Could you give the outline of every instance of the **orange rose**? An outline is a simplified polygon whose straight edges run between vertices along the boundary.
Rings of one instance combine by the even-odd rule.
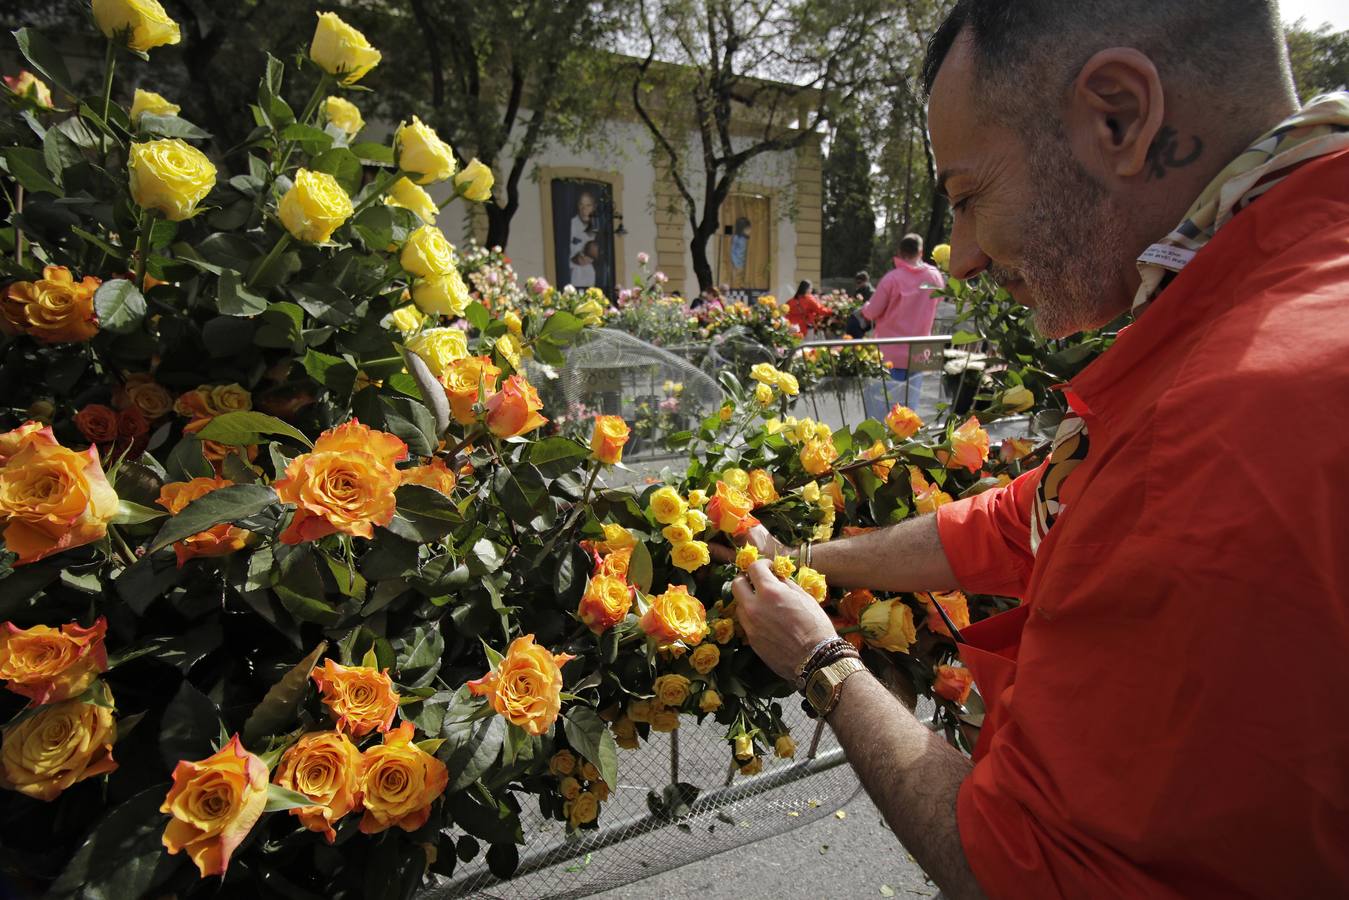
[[[595,416],[594,428],[590,444],[592,457],[602,463],[610,465],[620,462],[623,448],[630,436],[630,429],[620,416],[608,415]]]
[[[385,735],[383,743],[369,748],[364,754],[360,787],[365,813],[360,823],[360,832],[367,834],[378,833],[396,826],[407,832],[414,831],[423,826],[429,818],[430,806],[445,790],[448,784],[448,772],[443,762],[413,744],[414,726],[409,722],[403,722],[398,728]]]
[[[621,622],[630,610],[632,601],[632,589],[622,578],[598,573],[588,584],[579,604],[577,615],[596,635],[601,634]]]
[[[445,495],[449,495],[455,487],[456,477],[440,457],[432,457],[427,464],[402,470],[401,474],[402,484],[419,484],[434,489]]]
[[[336,839],[333,823],[360,806],[360,780],[363,764],[361,753],[346,735],[339,732],[328,731],[307,734],[285,751],[277,769],[275,783],[282,787],[302,794],[314,801],[316,805],[289,810],[308,830],[324,833],[329,845]]]
[[[111,443],[118,437],[118,413],[110,407],[100,404],[87,404],[74,417],[74,423],[84,437],[93,444]]]
[[[455,419],[462,424],[471,424],[477,420],[472,407],[478,402],[480,394],[487,399],[495,393],[501,371],[488,356],[471,356],[457,359],[450,363],[440,377]]]
[[[23,447],[0,468],[0,520],[3,524],[3,536],[8,549],[18,554],[17,564],[31,563],[56,553],[99,540],[106,534],[108,521],[117,513],[119,500],[105,478],[95,446],[79,453],[60,446],[45,428],[39,437],[30,437]]]
[[[915,411],[903,405],[895,404],[886,416],[885,423],[898,440],[908,440],[922,428],[923,422]]]
[[[866,589],[855,589],[848,592],[838,603],[838,609],[843,618],[854,624],[860,621],[860,617],[863,610],[872,603],[877,602],[877,599],[871,591]]]
[[[952,637],[949,629],[936,608],[936,603],[940,604],[955,625],[957,629],[963,629],[971,625],[967,598],[960,590],[948,592],[931,592],[924,596],[927,609],[927,616],[925,623],[931,632],[948,637]]]
[[[1018,438],[1005,438],[1001,443],[999,450],[999,457],[1003,462],[1010,463],[1023,458],[1030,454],[1034,448],[1034,444],[1030,439]]]
[[[937,508],[953,501],[951,495],[941,490],[937,485],[928,483],[919,469],[915,467],[909,467],[910,483],[916,511],[921,515],[935,512]]]
[[[237,734],[215,754],[199,762],[179,761],[172,772],[173,783],[159,811],[173,816],[163,835],[162,842],[171,855],[186,851],[198,868],[202,877],[225,874],[231,855],[259,819],[266,804],[268,789],[268,767],[262,759],[244,749]]]
[[[107,620],[100,616],[90,628],[73,623],[64,624],[58,629],[43,625],[21,629],[9,621],[0,626],[0,680],[7,681],[8,690],[29,698],[36,705],[57,702],[81,695],[100,674],[108,669],[104,642]]]
[[[747,492],[756,508],[774,502],[780,498],[775,486],[772,474],[764,469],[756,469],[748,472],[748,481]]]
[[[90,275],[76,283],[68,267],[45,266],[42,279],[29,282],[15,282],[8,287],[0,304],[0,312],[12,327],[44,343],[63,343],[87,341],[97,334],[99,330],[92,297],[101,284],[101,280]]]
[[[666,593],[650,596],[650,606],[639,623],[646,634],[663,644],[681,641],[690,646],[697,646],[707,634],[706,610],[698,599],[689,594],[686,585],[668,585]]]
[[[989,435],[980,425],[976,417],[972,416],[951,434],[950,442],[953,453],[948,459],[947,454],[939,454],[938,458],[951,468],[962,467],[972,472],[977,472],[988,457],[989,447]]]
[[[805,442],[799,453],[799,457],[804,470],[811,475],[820,475],[828,471],[839,454],[831,438],[827,439],[814,438]]]
[[[226,522],[173,543],[179,568],[190,559],[197,557],[219,557],[239,550],[244,547],[250,532]],[[231,480],[218,477],[198,477],[186,482],[173,482],[164,485],[156,502],[168,510],[171,515],[177,515],[192,502],[210,493],[233,484]]]
[[[896,464],[896,459],[886,459],[874,464],[870,467],[873,474],[881,481],[888,481],[890,472]],[[876,459],[886,453],[886,447],[880,441],[876,441],[865,451],[860,455],[865,459]]]
[[[154,421],[167,415],[176,407],[169,391],[155,381],[150,373],[135,373],[127,376],[125,382],[114,391],[113,398],[114,405],[121,409],[136,407],[143,413],[148,421]]]
[[[373,525],[387,525],[392,519],[396,508],[395,491],[402,478],[394,463],[407,457],[407,446],[394,435],[371,429],[353,420],[322,433],[311,453],[301,454],[287,466],[285,477],[273,485],[281,501],[297,507],[293,521],[279,537],[283,543],[293,544],[316,540],[337,532],[368,538],[373,537]]]
[[[201,388],[197,388],[180,395],[173,405],[173,410],[178,414],[194,420],[203,418],[208,419],[213,415],[210,411],[209,391]]]
[[[896,652],[907,652],[909,648],[916,640],[916,632],[911,608],[906,604],[898,600],[885,600],[871,604],[861,613],[860,624],[863,635],[868,642],[879,648]]]
[[[933,686],[933,693],[938,696],[951,701],[963,706],[969,695],[973,681],[973,676],[970,670],[966,668],[947,665],[936,666],[936,676]]]
[[[0,466],[2,466],[22,449],[32,443],[39,443],[55,445],[56,441],[48,425],[39,421],[28,421],[19,427],[8,432],[0,433]]]
[[[836,631],[841,631],[854,628],[858,623],[839,616],[830,616],[830,621]],[[850,630],[848,633],[838,635],[859,650],[862,649],[864,642],[860,632]]]
[[[562,678],[560,667],[575,657],[565,654],[555,654],[534,643],[534,634],[514,639],[498,667],[479,679],[467,682],[471,692],[479,696],[485,695],[493,709],[511,723],[519,726],[532,735],[543,735],[553,724],[560,713]]]
[[[754,505],[749,494],[731,487],[727,482],[718,480],[714,496],[709,502],[707,508],[707,518],[717,529],[736,537],[743,534],[759,522],[750,513]]]
[[[401,700],[387,672],[366,666],[344,666],[329,658],[322,669],[316,668],[309,673],[321,692],[323,701],[337,722],[337,729],[358,737],[375,730],[382,732],[389,731]]]
[[[594,575],[607,575],[626,579],[633,551],[631,546],[623,549],[610,552],[603,557],[596,568]]]
[[[118,766],[111,756],[116,730],[111,708],[72,699],[44,706],[33,714],[3,729],[3,744],[0,748],[0,786],[43,801],[51,801],[76,782],[115,770]]]
[[[497,437],[513,437],[536,429],[549,421],[537,412],[542,406],[535,388],[521,375],[512,375],[501,389],[487,401],[486,424]]]

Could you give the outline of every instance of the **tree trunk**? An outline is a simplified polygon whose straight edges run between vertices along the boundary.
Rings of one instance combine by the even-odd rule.
[[[700,293],[716,285],[708,256],[708,242],[716,228],[715,215],[710,232],[703,227],[696,229],[689,246],[692,254],[694,273],[698,281]]]
[[[488,227],[485,244],[488,248],[499,247],[504,250],[508,244],[511,221],[514,211],[498,206],[493,202],[484,204],[488,219]]]

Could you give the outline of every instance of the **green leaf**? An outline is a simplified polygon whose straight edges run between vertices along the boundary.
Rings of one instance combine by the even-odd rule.
[[[267,799],[263,810],[264,814],[315,805],[314,801],[302,794],[282,787],[270,782],[267,789]]]
[[[278,418],[256,411],[238,411],[217,415],[195,435],[200,439],[235,446],[243,446],[260,443],[265,435],[281,435],[292,439],[312,449],[313,444],[300,430]]]
[[[304,313],[302,308],[296,304],[288,302],[270,303],[268,307],[260,316],[260,324],[253,340],[260,346],[297,352],[303,344],[302,330]]]
[[[311,159],[310,169],[332,175],[349,195],[353,195],[360,189],[363,169],[359,158],[348,148],[333,148]]]
[[[952,337],[952,346],[959,346],[984,340],[983,336],[979,334],[963,330],[958,330]]]
[[[273,588],[285,608],[296,620],[330,626],[338,624],[344,617],[343,611],[327,602],[324,583],[313,554],[306,547],[295,551],[299,556],[289,563],[289,568]]]
[[[58,181],[64,182],[63,174],[65,169],[84,160],[80,146],[70,136],[55,128],[48,130],[43,139],[43,153],[47,168]]]
[[[160,727],[159,745],[162,758],[171,770],[181,760],[198,761],[213,753],[212,742],[221,734],[220,715],[215,703],[188,681],[184,680],[174,698],[166,707]]]
[[[87,838],[70,858],[61,874],[44,895],[51,900],[73,900],[79,898],[116,900],[156,895],[155,886],[167,879],[179,865],[178,860],[164,852],[162,837],[166,819],[159,811],[165,792],[164,784],[154,784],[109,811],[90,831]]]
[[[115,525],[131,525],[143,523],[167,515],[165,510],[146,507],[124,499],[119,498],[118,511],[108,524]]]
[[[386,526],[388,530],[405,539],[419,543],[427,543],[441,539],[450,533],[464,520],[456,505],[447,497],[439,491],[424,485],[406,484],[397,488],[397,512],[393,520]]]
[[[284,140],[298,142],[305,154],[312,156],[319,154],[331,147],[333,142],[333,137],[322,129],[309,125],[294,123],[285,127],[282,131],[281,136]]]
[[[242,285],[239,273],[231,269],[226,269],[221,271],[217,293],[217,307],[220,313],[230,316],[252,316],[260,314],[266,310],[268,305],[266,299],[245,289]]]
[[[649,550],[644,541],[638,540],[633,549],[629,564],[628,581],[644,593],[650,593],[653,576],[653,562]]]
[[[130,281],[123,279],[115,279],[105,282],[99,287],[94,296],[94,305],[100,329],[115,334],[127,334],[137,329],[144,319],[147,310],[146,301],[140,292]]]
[[[484,305],[478,301],[474,301],[466,308],[465,317],[473,328],[479,331],[484,331],[488,326],[491,320],[490,314]]]
[[[414,627],[408,636],[393,643],[397,651],[396,664],[400,685],[411,688],[422,687],[430,683],[440,669],[445,643],[438,622]]]
[[[617,787],[617,746],[613,735],[594,710],[585,706],[573,706],[564,718],[564,728],[569,744],[599,769],[602,779],[611,789]]]
[[[352,222],[352,227],[368,251],[382,253],[393,240],[394,217],[389,208],[382,204],[377,204],[362,211]]]
[[[568,342],[584,328],[584,322],[573,314],[565,312],[557,312],[548,318],[540,332],[540,336],[550,338],[557,343]]]
[[[484,718],[463,722],[448,722],[443,726],[442,734],[446,741],[437,754],[446,765],[452,777],[445,793],[450,794],[463,790],[477,780],[493,766],[501,752],[506,732],[506,721],[496,714]]]
[[[519,852],[514,843],[494,843],[489,846],[486,858],[489,870],[496,878],[505,880],[510,878],[515,872],[519,865]]]
[[[191,435],[185,435],[169,454],[164,466],[171,481],[188,481],[196,477],[210,477],[215,474],[214,469],[204,456],[200,440]]]
[[[383,409],[385,430],[397,436],[407,444],[410,453],[420,456],[429,456],[434,453],[439,443],[436,431],[436,424],[431,413],[421,402],[403,397],[379,397]]]
[[[449,795],[446,802],[446,806],[455,822],[467,832],[492,844],[501,843],[524,843],[519,814],[499,798],[480,786]]]
[[[163,526],[152,543],[149,552],[153,553],[174,542],[208,529],[223,522],[233,522],[256,514],[277,502],[276,494],[270,487],[259,485],[232,485],[205,495],[192,502]]]
[[[389,145],[373,142],[362,142],[351,145],[350,149],[363,163],[391,165],[394,163],[394,151]]]
[[[263,738],[288,730],[295,720],[297,712],[307,693],[310,679],[310,673],[327,648],[327,641],[321,641],[313,651],[293,667],[279,680],[271,686],[245,722],[243,730],[244,744],[251,746]]]
[[[141,657],[150,657],[156,661],[176,668],[186,675],[197,662],[222,645],[223,634],[218,621],[211,621],[199,627],[179,634],[159,635],[110,655],[108,661],[109,671]],[[136,610],[138,614],[143,613],[144,608]]]
[[[549,437],[535,443],[530,451],[529,459],[547,478],[555,478],[573,471],[576,467],[576,461],[589,456],[589,450],[576,441],[565,437]]]
[[[211,134],[187,120],[175,115],[159,115],[148,113],[142,113],[137,124],[139,131],[162,138],[177,138],[189,140],[208,140]]]
[[[65,55],[42,34],[30,28],[22,28],[12,33],[20,51],[34,69],[54,85],[70,91],[73,84],[65,62]]]

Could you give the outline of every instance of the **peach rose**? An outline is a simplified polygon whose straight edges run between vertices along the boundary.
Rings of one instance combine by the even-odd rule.
[[[77,782],[116,770],[117,764],[111,755],[116,731],[112,709],[71,699],[41,707],[37,712],[2,730],[3,744],[0,748],[0,786],[43,801],[50,801]]]
[[[57,628],[41,625],[22,630],[9,621],[0,626],[0,680],[6,681],[8,690],[29,698],[36,705],[57,702],[79,696],[108,667],[104,639],[107,625],[105,617],[100,617],[88,629],[72,622]]]
[[[962,467],[972,472],[977,472],[988,457],[989,447],[989,437],[986,431],[980,426],[977,418],[972,416],[952,433],[950,440],[952,453],[947,459],[945,454],[939,454],[938,458],[951,468]]]
[[[68,268],[60,266],[45,266],[42,278],[35,281],[15,282],[6,289],[4,299],[0,301],[0,312],[11,326],[43,343],[51,344],[89,341],[99,330],[92,297],[102,283],[97,277],[87,276],[77,283]]]
[[[562,680],[561,666],[575,657],[565,654],[555,654],[534,643],[534,634],[514,639],[497,668],[478,679],[467,682],[471,692],[479,696],[487,696],[489,703],[496,712],[531,735],[542,735],[550,729],[560,713]]]
[[[487,401],[486,424],[497,437],[513,437],[536,429],[549,421],[538,413],[542,406],[536,390],[522,375],[512,375],[501,389]]]
[[[337,532],[368,538],[373,537],[373,525],[387,525],[392,519],[396,508],[395,491],[402,478],[394,463],[407,458],[407,446],[394,435],[372,429],[353,420],[322,433],[311,452],[296,457],[287,467],[284,478],[273,484],[280,501],[297,506],[293,520],[280,537],[283,543],[292,544],[316,540]]]
[[[390,677],[387,673],[368,666],[344,666],[329,658],[322,669],[315,667],[310,674],[322,694],[323,701],[337,722],[337,729],[356,737],[375,731],[388,732],[398,709],[400,695],[395,691]]]
[[[55,445],[56,441],[48,425],[40,421],[29,420],[17,428],[8,432],[0,433],[0,466],[2,466],[22,449],[32,443],[39,443]]]
[[[359,826],[362,833],[375,834],[396,826],[408,833],[421,828],[429,818],[431,804],[443,794],[448,784],[448,771],[442,762],[413,743],[414,727],[411,722],[403,722],[398,728],[386,734],[382,744],[371,747],[364,753],[360,789],[365,812]]]
[[[973,682],[973,675],[969,669],[950,665],[941,665],[936,667],[936,676],[933,686],[933,693],[938,696],[963,706],[970,693]]]
[[[616,550],[605,555],[600,561],[595,570],[595,575],[606,575],[626,579],[629,570],[633,549],[629,547],[620,550]]]
[[[915,411],[903,405],[895,404],[886,416],[885,423],[898,440],[908,440],[922,428],[923,422]]]
[[[598,573],[588,584],[578,606],[577,615],[592,632],[598,635],[612,628],[626,617],[632,605],[632,588],[620,577]]]
[[[885,459],[874,464],[870,467],[873,474],[882,482],[888,481],[889,474],[896,464],[896,459]],[[876,459],[887,452],[886,448],[882,442],[876,441],[860,455],[865,459]]]
[[[594,428],[590,444],[592,457],[605,464],[615,464],[621,461],[623,448],[630,436],[630,430],[621,416],[607,415],[595,416]]]
[[[360,781],[363,764],[361,752],[344,733],[332,731],[305,734],[284,753],[277,768],[275,784],[299,793],[315,801],[315,805],[289,810],[308,830],[323,833],[330,845],[336,840],[333,823],[360,806]]]
[[[198,868],[202,877],[225,874],[231,855],[259,819],[266,804],[268,789],[268,768],[261,758],[245,750],[236,734],[216,753],[200,762],[179,761],[172,772],[173,783],[159,811],[173,816],[163,835],[162,842],[171,855],[186,851]]]
[[[780,498],[775,486],[772,474],[764,469],[756,469],[748,472],[748,482],[746,491],[753,502],[756,508],[774,502]]]
[[[0,519],[3,523],[3,536],[8,549],[18,554],[18,564],[27,564],[57,553],[99,540],[106,534],[108,521],[117,514],[119,500],[106,479],[95,446],[79,453],[58,445],[47,428],[44,437],[31,439],[0,468]]]
[[[759,522],[750,513],[753,508],[753,501],[746,492],[735,488],[725,481],[718,480],[713,498],[709,502],[707,508],[707,517],[714,527],[730,535],[738,536],[743,534]]]
[[[915,467],[910,467],[910,484],[916,511],[921,515],[935,512],[940,506],[950,503],[953,499],[950,494],[943,491],[936,485],[927,482],[921,471]]]
[[[487,356],[462,357],[450,363],[446,368],[440,378],[456,421],[462,424],[471,424],[477,420],[472,407],[478,402],[480,394],[485,398],[491,397],[496,391],[501,369],[491,362],[491,358]]]
[[[419,484],[433,489],[447,495],[451,493],[456,483],[456,476],[440,457],[432,457],[427,464],[401,470],[402,484]]]
[[[690,656],[690,664],[698,674],[705,675],[712,671],[718,664],[720,660],[720,650],[714,643],[704,643],[697,647]]]
[[[655,681],[652,689],[658,702],[669,708],[676,708],[682,706],[690,696],[690,681],[687,677],[677,674],[666,674],[658,677]]]
[[[959,630],[971,625],[967,598],[963,592],[956,590],[948,592],[934,592],[924,595],[927,611],[925,623],[930,631],[948,637],[952,637],[949,629],[936,607],[938,602]]]
[[[563,749],[556,752],[549,760],[548,769],[551,774],[557,777],[569,776],[575,772],[578,766],[576,756],[569,750]]]
[[[173,543],[179,568],[190,559],[197,557],[219,557],[239,550],[244,547],[250,532],[226,522]],[[186,482],[173,482],[164,485],[156,502],[168,510],[171,515],[177,515],[192,502],[210,493],[233,484],[231,480],[219,477],[198,477]]]
[[[1030,439],[1020,438],[1005,438],[1001,443],[999,450],[999,459],[1006,463],[1014,462],[1027,456],[1034,450],[1034,444]]]
[[[697,598],[689,594],[686,585],[668,585],[666,593],[650,596],[650,606],[640,620],[641,627],[646,634],[663,644],[682,641],[690,646],[697,646],[708,633],[705,608]]]

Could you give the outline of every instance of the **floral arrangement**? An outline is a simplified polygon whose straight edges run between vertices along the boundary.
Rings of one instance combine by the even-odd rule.
[[[833,337],[843,337],[849,317],[862,306],[861,297],[840,289],[836,289],[820,294],[817,298],[828,312],[815,323],[815,330],[821,334]]]
[[[685,301],[680,298],[665,295],[663,285],[667,282],[664,274],[651,268],[648,254],[642,252],[637,255],[638,270],[633,279],[633,286],[619,291],[616,307],[606,320],[606,327],[618,329],[657,346],[684,346],[696,343],[699,339],[696,318],[690,316]]]
[[[873,345],[821,348],[808,348],[792,357],[791,370],[805,389],[809,390],[820,384],[825,379],[839,377],[868,380],[888,377],[889,369],[879,348]]]
[[[785,356],[786,352],[800,344],[801,336],[786,319],[786,305],[782,304],[772,295],[760,295],[752,304],[733,303],[720,310],[712,309],[699,316],[702,327],[702,337],[706,340],[713,340],[734,330],[738,334],[742,334],[780,356]]]

